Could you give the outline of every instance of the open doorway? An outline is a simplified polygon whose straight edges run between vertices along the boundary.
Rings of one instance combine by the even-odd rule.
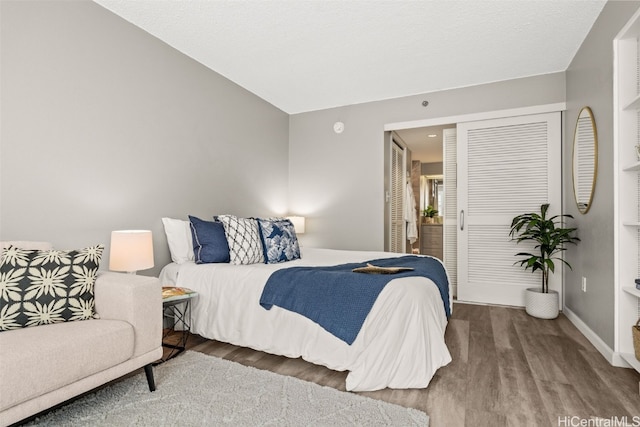
[[[446,196],[444,150],[444,138],[449,129],[455,129],[455,124],[442,125],[398,130],[393,133],[407,146],[411,161],[411,166],[408,170],[410,174],[408,181],[412,183],[416,204],[415,208],[418,220],[418,237],[416,242],[408,247],[407,252],[419,253],[436,257],[444,261],[444,244],[446,229],[444,225],[446,214]]]

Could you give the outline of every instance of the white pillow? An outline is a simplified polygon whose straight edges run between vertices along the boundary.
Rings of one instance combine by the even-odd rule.
[[[172,261],[178,264],[194,260],[194,254],[191,230],[189,221],[175,219],[164,217],[162,219],[171,255]]]
[[[264,263],[263,248],[259,233],[258,223],[256,219],[240,218],[233,215],[220,215],[216,218],[222,222],[227,240],[229,248],[231,264],[242,265],[260,263]]]

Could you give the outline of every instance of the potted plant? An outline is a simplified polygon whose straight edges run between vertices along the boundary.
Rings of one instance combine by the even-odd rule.
[[[535,242],[533,253],[521,252],[514,255],[525,258],[515,262],[526,269],[532,268],[532,274],[539,270],[541,274],[541,288],[527,288],[525,295],[525,303],[526,311],[529,315],[544,319],[552,319],[558,317],[558,292],[549,290],[549,277],[555,270],[555,261],[559,261],[572,268],[570,264],[560,256],[566,249],[565,244],[576,244],[580,239],[573,234],[578,228],[561,228],[561,221],[564,217],[573,219],[573,216],[567,214],[559,215],[547,218],[549,204],[543,204],[539,213],[529,213],[516,216],[512,219],[510,234],[511,238],[517,242]]]
[[[430,205],[429,204],[427,208],[423,210],[423,215],[426,219],[425,223],[433,223],[433,217],[437,215],[438,211],[433,208],[434,207]]]

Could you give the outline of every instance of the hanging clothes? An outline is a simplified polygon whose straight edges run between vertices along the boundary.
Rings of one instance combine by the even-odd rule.
[[[404,214],[404,218],[407,223],[407,239],[412,246],[417,240],[418,236],[417,220],[416,203],[414,195],[413,189],[410,182],[408,180],[406,187],[406,192]]]

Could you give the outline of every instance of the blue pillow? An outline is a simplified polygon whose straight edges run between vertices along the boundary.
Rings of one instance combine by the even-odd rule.
[[[258,219],[260,234],[263,246],[265,262],[266,264],[285,262],[300,258],[300,250],[297,238],[293,224],[289,219],[281,218],[276,219]]]
[[[228,263],[230,260],[229,248],[222,223],[202,220],[196,217],[189,215],[192,235],[195,262],[198,264],[207,263]]]

